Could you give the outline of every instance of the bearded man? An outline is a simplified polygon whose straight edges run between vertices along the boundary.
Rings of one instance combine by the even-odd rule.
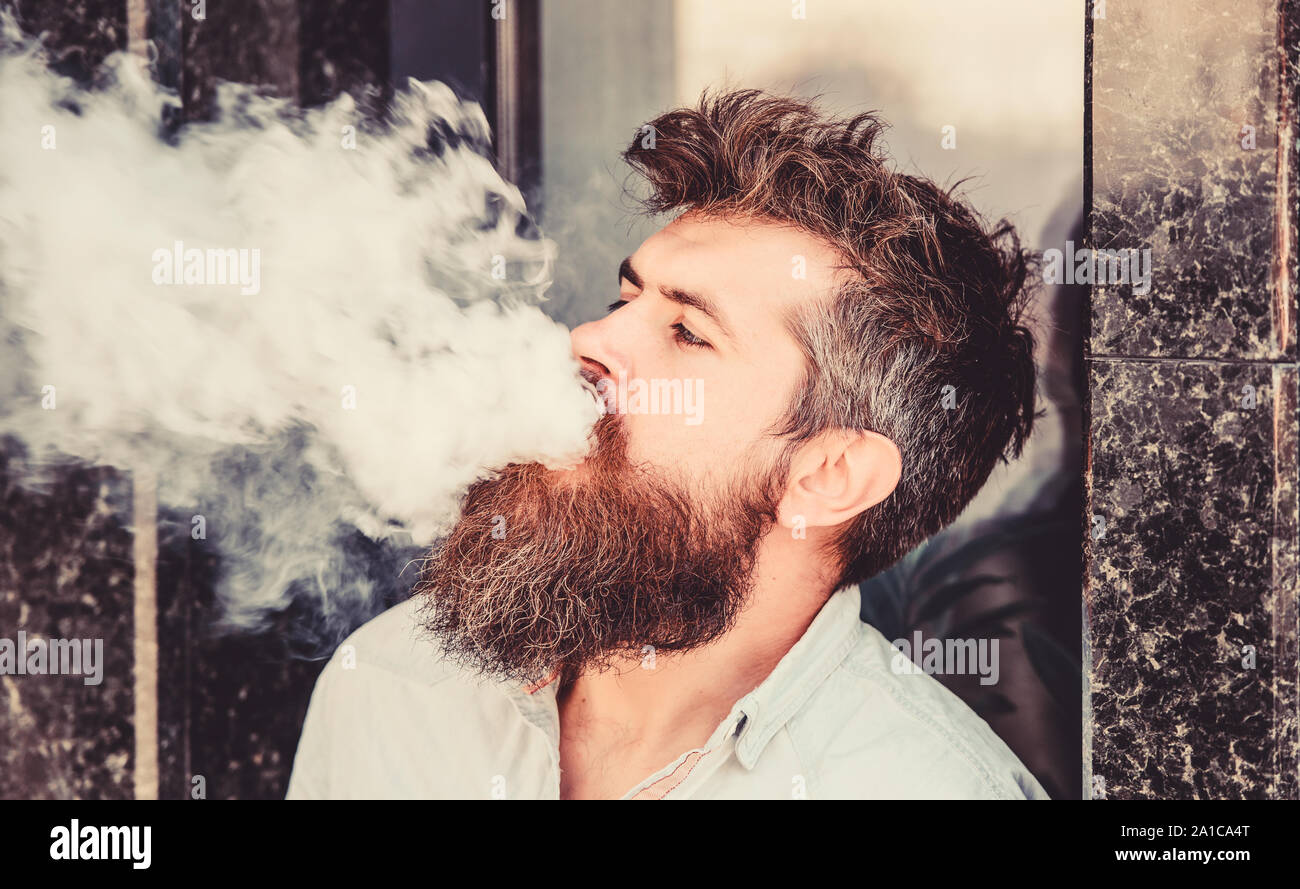
[[[982,719],[928,674],[897,668],[897,649],[861,619],[859,586],[953,520],[980,489],[997,461],[1020,453],[1034,420],[1033,338],[1025,326],[1027,258],[1009,225],[988,226],[962,201],[927,180],[890,171],[876,145],[883,124],[871,113],[834,121],[803,101],[746,90],[711,96],[652,120],[653,142],[634,141],[622,156],[648,183],[647,211],[680,213],[621,264],[609,314],[572,331],[573,356],[613,410],[597,422],[592,453],[573,470],[511,464],[466,492],[459,522],[428,558],[417,595],[358,629],[326,666],[313,693],[289,788],[288,797],[543,798],[1047,798],[1043,788]],[[695,385],[699,411],[691,423],[669,410],[619,410],[633,384]]]

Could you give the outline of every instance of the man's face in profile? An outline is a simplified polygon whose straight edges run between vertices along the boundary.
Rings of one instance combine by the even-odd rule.
[[[768,432],[785,412],[805,372],[805,358],[785,326],[784,313],[797,304],[828,298],[834,286],[834,253],[803,231],[770,223],[685,215],[650,237],[620,269],[618,301],[606,317],[573,330],[573,348],[589,381],[597,383],[614,411],[596,424],[596,445],[582,465],[556,472],[537,464],[514,464],[468,490],[459,522],[427,564],[423,578],[426,622],[449,656],[486,673],[526,683],[542,679],[562,666],[573,672],[611,664],[623,656],[637,660],[648,645],[658,652],[692,650],[729,630],[743,605],[784,494],[783,444]],[[690,391],[692,401],[663,398],[652,413],[645,392]]]

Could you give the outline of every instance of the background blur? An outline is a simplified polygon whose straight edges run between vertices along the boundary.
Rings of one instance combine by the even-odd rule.
[[[899,168],[949,185],[965,178],[964,193],[985,217],[1012,219],[1026,246],[1038,250],[1082,242],[1085,13],[1074,0],[1004,0],[980,5],[958,0],[811,0],[644,0],[635,4],[572,0],[511,3],[247,0],[211,4],[201,29],[189,15],[192,3],[169,0],[86,1],[64,4],[11,3],[28,33],[46,32],[64,73],[89,81],[105,54],[122,49],[149,54],[158,80],[181,95],[185,120],[208,115],[217,81],[255,82],[306,107],[347,91],[370,97],[377,116],[405,78],[438,79],[485,106],[500,170],[523,188],[544,234],[559,243],[559,258],[546,312],[571,326],[597,316],[612,296],[618,262],[665,222],[635,215],[618,155],[646,120],[671,107],[695,102],[705,87],[754,87],[812,97],[836,115],[876,109],[893,126],[885,139]],[[109,661],[102,687],[0,679],[0,797],[70,797],[191,796],[198,775],[211,798],[282,797],[302,720],[320,662],[300,659],[282,634],[219,636],[211,632],[213,556],[191,545],[183,519],[159,515],[157,761],[140,781],[137,665],[132,662],[133,510],[130,476],[113,468],[70,466],[43,492],[20,486],[4,470],[19,452],[8,442],[0,469],[0,632],[105,637]],[[1056,799],[1082,795],[1080,687],[1082,288],[1043,286],[1036,307],[1043,416],[1023,460],[999,469],[963,518],[864,589],[864,615],[892,639],[921,627],[927,635],[994,636],[1001,640],[1001,679],[994,692],[945,678],[1001,735]],[[358,543],[359,554],[385,582],[378,610],[403,598],[402,553]]]

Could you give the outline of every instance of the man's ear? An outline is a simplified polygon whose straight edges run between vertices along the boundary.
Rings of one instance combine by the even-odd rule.
[[[882,501],[894,490],[901,476],[901,455],[894,441],[876,432],[838,429],[825,432],[803,445],[792,461],[786,491],[779,508],[779,521],[782,526],[793,527],[798,517],[802,517],[805,526],[835,526],[849,520]]]

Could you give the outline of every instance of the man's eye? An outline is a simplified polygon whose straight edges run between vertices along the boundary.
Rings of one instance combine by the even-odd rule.
[[[694,334],[681,322],[671,325],[676,340],[683,345],[695,348],[711,349],[712,347],[709,343]],[[629,300],[618,299],[608,304],[606,308],[609,314],[627,304]]]
[[[676,339],[685,345],[698,348],[711,348],[710,344],[696,336],[680,322],[671,326],[676,333]]]

